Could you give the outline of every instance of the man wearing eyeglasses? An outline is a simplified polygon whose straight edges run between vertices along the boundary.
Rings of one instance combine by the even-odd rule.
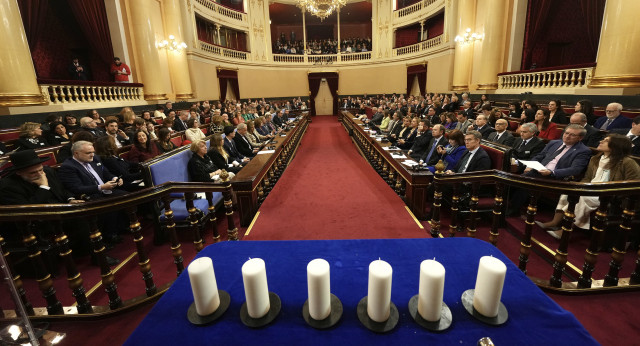
[[[631,127],[632,120],[624,116],[621,116],[622,106],[620,103],[609,103],[606,108],[606,117],[602,117],[598,118],[594,124],[595,129],[605,130],[609,131],[610,130],[619,128],[630,129]]]

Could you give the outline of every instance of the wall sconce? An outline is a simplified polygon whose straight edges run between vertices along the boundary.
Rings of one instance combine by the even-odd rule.
[[[175,40],[175,36],[174,35],[170,35],[169,37],[169,41],[165,40],[162,41],[157,43],[157,48],[160,49],[167,49],[173,51],[179,52],[182,50],[187,48],[187,44],[184,42],[179,42]]]
[[[464,45],[469,44],[470,44],[476,41],[480,41],[484,38],[484,34],[472,33],[470,28],[467,28],[462,36],[458,35],[455,37],[454,41]]]

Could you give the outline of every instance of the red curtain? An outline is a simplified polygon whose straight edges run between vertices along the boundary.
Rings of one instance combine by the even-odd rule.
[[[412,25],[412,26],[396,30],[396,35],[395,46],[394,48],[402,47],[414,44],[420,42],[420,26]]]
[[[529,68],[532,62],[531,59],[536,42],[541,38],[547,27],[550,16],[549,11],[553,2],[552,0],[530,0],[528,6],[527,19],[527,23],[525,31],[525,38],[522,64],[521,69],[524,70]]]
[[[420,93],[419,94],[424,95],[426,91],[426,75],[427,69],[426,65],[415,65],[407,67],[407,89],[406,94],[409,96],[414,79],[417,75]]]
[[[316,115],[315,106],[315,97],[317,96],[322,79],[325,78],[327,82],[329,88],[334,100],[333,105],[333,115],[337,114],[339,101],[337,95],[338,91],[339,79],[339,74],[334,72],[330,72],[328,73],[309,73],[308,78],[310,94],[309,106],[311,115],[314,116]]]
[[[582,0],[579,2],[582,10],[582,14],[586,28],[586,37],[588,45],[591,49],[591,53],[595,56],[597,55],[597,51],[599,44],[599,39],[603,18],[604,8],[607,0]]]
[[[238,81],[237,71],[232,70],[218,69],[217,72],[217,76],[219,81],[220,93],[220,98],[221,102],[225,102],[226,98],[227,88],[227,83],[228,81],[238,101],[240,100],[239,86]]]
[[[77,21],[95,54],[100,57],[107,66],[111,65],[114,55],[110,35],[104,0],[68,0],[69,5]]]
[[[33,54],[33,52],[40,36],[41,31],[45,24],[45,19],[47,16],[47,12],[49,9],[48,0],[18,0],[18,3],[24,27],[30,50]]]

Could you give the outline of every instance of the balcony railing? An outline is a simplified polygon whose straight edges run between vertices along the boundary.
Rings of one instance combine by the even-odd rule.
[[[203,41],[198,41],[199,43],[200,49],[206,52],[216,55],[239,60],[247,60],[248,56],[248,52],[240,51],[235,50],[210,44]]]
[[[426,8],[434,3],[438,1],[439,0],[422,0],[410,6],[394,11],[394,17],[397,18],[401,18],[422,10],[422,9]]]
[[[214,12],[226,17],[236,20],[244,22],[248,21],[247,20],[247,14],[242,12],[237,11],[223,6],[209,0],[196,0],[196,2],[204,6]]]
[[[595,67],[592,63],[586,66],[585,65],[568,68],[551,70],[547,69],[534,71],[506,73],[498,75],[498,89],[521,89],[544,88],[587,88],[593,76],[593,72]]]
[[[104,83],[80,81],[57,81],[47,80],[46,82],[40,81],[40,88],[45,100],[52,104],[64,104],[83,103],[106,102],[139,101],[144,101],[143,85],[135,83]]]
[[[435,47],[440,45],[442,42],[442,35],[430,39],[408,46],[393,49],[393,56],[399,56],[408,54],[412,54],[428,50]]]
[[[301,64],[313,64],[311,65],[330,64],[344,62],[353,62],[371,60],[371,52],[361,52],[359,53],[348,53],[312,55],[304,54],[305,55],[283,54],[273,54],[273,58],[274,62]]]

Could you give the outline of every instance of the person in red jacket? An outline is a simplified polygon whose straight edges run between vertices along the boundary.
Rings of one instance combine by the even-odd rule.
[[[131,72],[130,68],[124,63],[120,61],[119,57],[114,57],[114,62],[111,66],[110,73],[114,75],[114,79],[116,83],[129,83],[129,76]]]

